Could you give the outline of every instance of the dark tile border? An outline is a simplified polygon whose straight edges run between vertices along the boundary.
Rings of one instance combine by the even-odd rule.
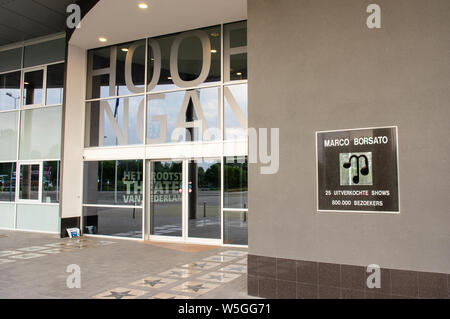
[[[367,287],[367,279],[371,274],[366,272],[366,266],[314,262],[252,255],[248,255],[248,269],[247,286],[249,295],[267,298],[290,299],[405,299],[413,298],[430,299],[450,299],[450,274],[435,273],[393,269],[381,268],[381,286],[372,288]]]

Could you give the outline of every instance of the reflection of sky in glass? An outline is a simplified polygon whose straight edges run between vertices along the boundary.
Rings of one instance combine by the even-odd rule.
[[[18,115],[18,111],[13,111],[11,112],[6,112],[0,113],[0,160],[12,160],[17,158],[17,135]]]
[[[225,105],[224,111],[225,123],[225,140],[236,139],[243,139],[247,136],[246,132],[240,125],[238,120],[236,116],[232,110],[228,101],[225,97],[224,99]],[[247,84],[240,85],[234,85],[228,86],[239,107],[245,115],[246,120],[248,120],[248,109],[247,88]]]
[[[49,159],[55,159],[60,157],[62,106],[57,106],[53,107],[40,108],[23,111],[22,110],[20,132],[20,152],[19,159],[38,159],[42,158]]]
[[[158,121],[152,121],[153,116],[166,115],[167,134],[165,142],[170,142],[172,134],[176,128],[176,124],[180,113],[186,91],[180,91],[163,94],[160,95],[164,97],[164,99],[152,99],[150,95],[147,104],[147,130],[148,138],[155,139],[160,137],[160,125]],[[194,91],[199,95],[201,107],[206,121],[207,128],[211,131],[218,131],[219,98],[220,92],[220,88],[207,88]],[[183,140],[185,138],[184,129],[179,140]],[[217,133],[212,135],[214,140],[218,139]]]
[[[0,88],[0,111],[8,110],[17,109],[19,105],[20,93],[20,89],[8,89]]]
[[[143,124],[139,124],[138,121],[143,121],[143,110],[141,110],[141,115],[138,114],[140,103],[143,103],[144,96],[135,96],[137,97],[120,98],[117,111],[116,122],[117,122],[121,132],[123,134],[124,125],[123,121],[124,115],[124,102],[127,98],[129,102],[128,127],[128,139],[125,145],[142,144],[142,136],[143,132],[138,132],[138,128],[143,128]],[[119,141],[108,116],[105,111],[103,115],[104,119],[104,132],[103,146],[114,146],[119,145]],[[113,115],[115,111],[117,99],[110,99],[101,103],[107,103]]]
[[[63,96],[63,89],[61,88],[51,88],[46,90],[46,105],[53,105],[62,104]]]

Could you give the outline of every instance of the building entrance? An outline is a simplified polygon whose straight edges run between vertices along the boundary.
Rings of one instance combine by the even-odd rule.
[[[148,239],[155,240],[190,242],[213,244],[222,244],[221,188],[221,162],[217,157],[210,159],[193,159],[162,161],[148,161],[148,170],[147,183],[149,187],[147,199],[147,219]]]

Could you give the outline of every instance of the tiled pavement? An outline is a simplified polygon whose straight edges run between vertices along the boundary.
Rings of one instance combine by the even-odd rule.
[[[181,298],[186,299],[197,298],[223,286],[241,277],[245,277],[247,267],[245,265],[242,257],[246,256],[246,252],[238,250],[227,250],[215,255],[209,256],[198,261],[173,268],[158,274],[140,279],[127,285],[127,288],[121,287],[114,288],[93,296],[94,298],[109,299],[123,299],[147,297],[152,299],[156,298],[163,299],[177,299]],[[218,262],[210,262],[211,259]],[[143,290],[134,289],[138,287]]]
[[[236,248],[165,244],[136,241],[85,237],[78,239],[61,239],[53,235],[19,232],[0,231],[0,298],[106,298],[111,299],[188,298],[248,298],[246,283],[246,250]],[[66,272],[67,265],[78,264],[81,270],[81,289],[68,289],[66,283],[67,277],[71,274]]]

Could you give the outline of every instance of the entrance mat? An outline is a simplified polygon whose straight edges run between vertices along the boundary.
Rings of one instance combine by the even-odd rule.
[[[179,251],[188,252],[194,252],[192,253],[203,251],[215,249],[221,247],[219,246],[205,245],[191,244],[169,243],[150,241],[144,241],[145,244],[171,249]]]

